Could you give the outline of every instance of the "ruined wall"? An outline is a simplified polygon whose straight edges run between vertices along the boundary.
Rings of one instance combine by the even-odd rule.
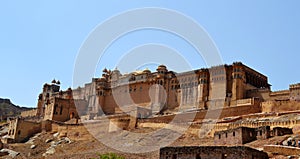
[[[79,140],[92,140],[94,139],[92,135],[90,134],[88,130],[85,126],[86,125],[80,124],[66,124],[58,122],[52,121],[51,122],[51,131],[54,132],[60,132],[58,133],[62,136],[66,136],[70,138],[72,140],[78,141]],[[97,129],[96,126],[95,129]],[[91,130],[90,128],[89,130]],[[99,130],[99,127],[98,128]]]
[[[253,149],[248,147],[238,146],[234,147],[218,146],[202,146],[196,147],[198,146],[189,146],[187,147],[165,147],[160,149],[160,159],[171,159],[175,158],[182,159],[222,159],[226,158],[235,159],[247,158],[256,159],[268,159],[268,157],[267,153]]]
[[[22,119],[17,118],[13,120],[9,120],[8,137],[14,140],[14,142],[22,142],[35,134],[39,132],[41,132],[41,125],[42,124],[29,121],[26,121]]]
[[[41,124],[39,123],[32,122],[28,121],[20,120],[19,121],[17,124],[15,140],[17,142],[21,142],[27,139],[35,134],[39,132],[41,132]]]

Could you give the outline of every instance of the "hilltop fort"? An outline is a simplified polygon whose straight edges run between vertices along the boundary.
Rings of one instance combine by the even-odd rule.
[[[60,90],[60,81],[54,80],[50,83],[44,84],[42,91],[39,95],[36,109],[22,112],[20,118],[11,119],[8,134],[3,142],[6,143],[27,141],[29,137],[39,132],[64,130],[67,134],[81,126],[89,121],[101,121],[105,115],[110,119],[108,131],[129,130],[148,127],[155,128],[161,128],[176,118],[175,123],[191,123],[189,130],[192,134],[202,133],[208,137],[212,137],[213,145],[242,145],[257,140],[264,140],[272,137],[293,134],[292,128],[300,124],[300,118],[296,117],[285,119],[280,115],[296,113],[300,110],[300,84],[291,84],[288,90],[272,91],[267,76],[262,74],[240,62],[234,62],[233,64],[216,66],[177,73],[168,69],[166,65],[159,65],[154,73],[147,69],[122,75],[118,69],[112,70],[104,69],[102,77],[93,78],[91,82],[74,89]],[[186,148],[174,148],[170,147],[161,150],[162,158],[177,156],[177,151],[185,151]],[[192,147],[192,154],[182,154],[200,156],[197,152],[213,148],[197,147]],[[214,147],[220,149],[224,153],[235,150],[235,148]],[[261,157],[267,155],[247,148],[244,150],[251,151]],[[203,133],[200,129],[207,128],[207,132]],[[210,123],[211,119],[217,123]],[[206,114],[219,114],[210,116]],[[261,121],[260,118],[268,118]],[[195,116],[190,118],[191,113]],[[274,150],[268,147],[270,151]]]

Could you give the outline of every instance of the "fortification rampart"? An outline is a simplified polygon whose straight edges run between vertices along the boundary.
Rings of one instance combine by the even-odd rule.
[[[276,127],[279,127],[292,128],[297,125],[300,124],[300,120],[286,120],[284,121],[265,121],[249,122],[245,121],[240,123],[218,123],[214,125],[214,127],[213,132],[220,131],[228,130],[233,129],[240,127],[258,128],[259,127],[266,126],[270,126],[271,130],[272,129]]]
[[[291,111],[300,110],[300,102],[296,101],[284,100],[280,101],[269,101],[263,102],[261,103],[262,107],[262,112],[278,112]]]
[[[37,116],[37,109],[31,109],[33,110],[23,111],[21,113],[21,117],[25,118],[28,117],[33,117]]]
[[[265,145],[264,147],[264,151],[267,152],[283,155],[299,155],[300,153],[300,148],[293,147],[289,146],[275,145]]]
[[[237,116],[249,114],[253,113],[257,113],[261,112],[261,108],[258,103],[255,105],[245,105],[241,106],[227,107],[222,109],[210,110],[203,110],[196,112],[187,112],[179,114],[173,115],[160,116],[152,118],[144,119],[139,119],[138,122],[141,123],[168,123],[175,119],[173,122],[178,122],[180,123],[181,121],[190,122],[199,121],[205,119],[218,119],[233,116]],[[139,124],[142,125],[144,124]]]

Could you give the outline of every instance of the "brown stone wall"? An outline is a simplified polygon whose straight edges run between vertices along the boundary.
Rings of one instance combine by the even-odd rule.
[[[112,119],[110,120],[109,121],[109,132],[111,132],[121,130],[127,130],[129,129],[129,125],[130,119]]]
[[[222,100],[223,103],[219,105],[223,107],[224,105],[225,100],[227,91],[227,75],[226,70],[224,66],[220,66],[218,67],[214,67],[210,68],[209,73],[210,73],[210,77],[209,94],[209,100],[212,101],[218,100]]]
[[[270,93],[270,100],[289,100],[290,98],[290,91],[288,90],[283,90],[279,91],[275,91]]]
[[[171,122],[174,118],[176,115],[176,121],[179,122],[186,122],[199,120],[207,118],[212,119],[219,119],[232,116],[237,116],[249,114],[253,113],[257,113],[261,112],[261,107],[257,104],[255,105],[241,106],[231,107],[223,108],[225,109],[214,110],[206,111],[208,110],[203,110],[199,112],[189,112],[180,114],[172,115],[168,115],[155,117],[147,119],[140,119],[139,122],[156,123],[167,123]]]
[[[300,101],[300,83],[296,83],[298,84],[294,84],[290,85],[289,89],[290,91],[290,100],[295,101]]]
[[[34,117],[38,115],[37,113],[37,109],[32,109],[34,110],[30,110],[21,112],[21,117],[25,117],[23,118],[28,117]]]
[[[252,128],[241,127],[239,128],[233,129],[217,132],[214,135],[214,141],[216,145],[239,145],[243,144],[256,140],[256,134],[257,136],[256,130]]]
[[[169,93],[167,94],[167,98],[168,102],[167,103],[168,109],[172,110],[173,109],[177,107],[178,105],[179,107],[178,94],[176,89],[171,89],[173,88],[169,89]]]
[[[270,137],[271,136],[270,127],[271,126],[264,126],[262,127],[256,128],[256,138],[259,139],[266,139]]]
[[[197,101],[199,97],[198,96],[199,92],[198,91],[199,78],[198,74],[194,71],[188,71],[190,72],[181,73],[177,75],[177,78],[179,82],[180,88],[176,91],[178,91],[179,95],[177,95],[177,98],[181,97],[179,98],[177,107],[178,106],[180,105],[180,109],[186,110],[189,109],[197,108],[198,106],[198,105]]]
[[[89,131],[90,130],[91,132],[92,128],[87,129],[86,126],[87,125],[79,124],[67,124],[51,121],[51,128],[52,132],[59,132],[60,135],[63,135],[69,137],[70,139],[75,141],[80,140],[90,140],[94,139],[92,135],[91,135]],[[96,127],[94,128],[98,130],[99,127]]]
[[[188,147],[165,147],[160,149],[160,159],[171,159],[175,158],[186,159],[200,159],[198,158],[205,159],[222,159],[226,158],[235,159],[242,159],[240,158],[249,159],[267,159],[268,155],[264,152],[253,149],[248,147],[238,146],[234,147],[218,146],[206,146],[198,147],[194,146],[190,146]]]
[[[44,115],[44,120],[52,120],[54,112],[54,104],[49,104],[45,106]]]
[[[7,134],[9,138],[15,139],[16,137],[16,132],[15,134],[17,127],[17,121],[19,120],[15,119],[9,119],[8,122],[9,123],[8,130],[8,134]]]
[[[289,128],[275,127],[273,129],[273,135],[276,136],[281,136],[289,134],[293,134],[293,133],[292,129]]]
[[[14,142],[22,142],[24,141],[35,134],[39,132],[41,132],[41,125],[42,124],[29,121],[26,121],[22,119],[17,118],[13,120],[10,120],[9,122],[8,137],[14,140]]]
[[[3,144],[1,140],[0,141],[0,150],[3,148]]]
[[[278,112],[291,111],[300,110],[300,102],[296,101],[291,101],[287,100],[289,101],[270,101],[262,102],[262,112]]]
[[[232,99],[233,101],[241,99],[243,99],[245,95],[245,85],[244,85],[246,82],[244,69],[243,65],[241,65],[238,63],[233,65],[233,71],[232,76],[233,80],[232,89]]]
[[[255,129],[244,127],[242,127],[242,144],[243,144],[256,140],[256,134],[257,134],[255,130]]]
[[[265,145],[264,147],[264,151],[267,152],[277,154],[289,156],[287,155],[299,155],[300,153],[300,148],[293,147],[289,146],[269,145]]]
[[[215,145],[239,145],[243,144],[243,133],[241,128],[237,128],[239,129],[234,129],[227,131],[220,132],[216,132],[214,135],[214,141]]]
[[[52,120],[59,121],[66,121],[70,119],[70,113],[71,113],[69,109],[70,109],[70,100],[56,99],[54,103],[52,103],[51,107],[54,107],[53,111],[53,115]]]
[[[41,132],[41,125],[42,124],[33,122],[25,121],[22,120],[18,123],[16,131],[17,135],[15,139],[16,142],[21,142],[27,139],[35,134],[39,132]]]
[[[262,101],[266,101],[270,100],[270,93],[271,93],[270,89],[266,88],[260,88],[262,89],[257,89],[247,90],[246,93],[246,98],[256,97],[262,100]]]
[[[79,115],[77,110],[78,107],[79,112],[81,113],[80,115],[84,115],[86,114],[87,106],[87,102],[84,100],[65,99],[61,98],[53,98],[47,106],[46,104],[45,115],[44,120],[52,120],[59,121],[63,122],[69,120],[73,118],[75,118],[79,119]]]
[[[130,85],[131,90],[130,95],[134,103],[138,103],[136,104],[142,103],[140,104],[146,103],[150,103],[151,100],[149,94],[150,85],[147,83],[138,83]]]

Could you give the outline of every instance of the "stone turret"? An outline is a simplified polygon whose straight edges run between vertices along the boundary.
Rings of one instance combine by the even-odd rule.
[[[209,89],[209,70],[207,69],[200,69],[199,74],[199,82],[198,89],[199,95],[198,93],[199,108],[203,108],[201,109],[207,108],[206,105],[206,103],[208,100],[209,93],[208,95]]]
[[[52,84],[45,83],[43,86],[43,91],[40,95],[39,93],[38,99],[37,110],[37,116],[43,116],[44,114],[45,104],[47,104],[50,99],[50,97],[54,94],[58,93],[60,90],[60,81],[56,81],[54,78],[51,83]]]
[[[159,65],[157,69],[156,69],[159,74],[163,74],[167,72],[168,71],[166,66],[164,65]]]

